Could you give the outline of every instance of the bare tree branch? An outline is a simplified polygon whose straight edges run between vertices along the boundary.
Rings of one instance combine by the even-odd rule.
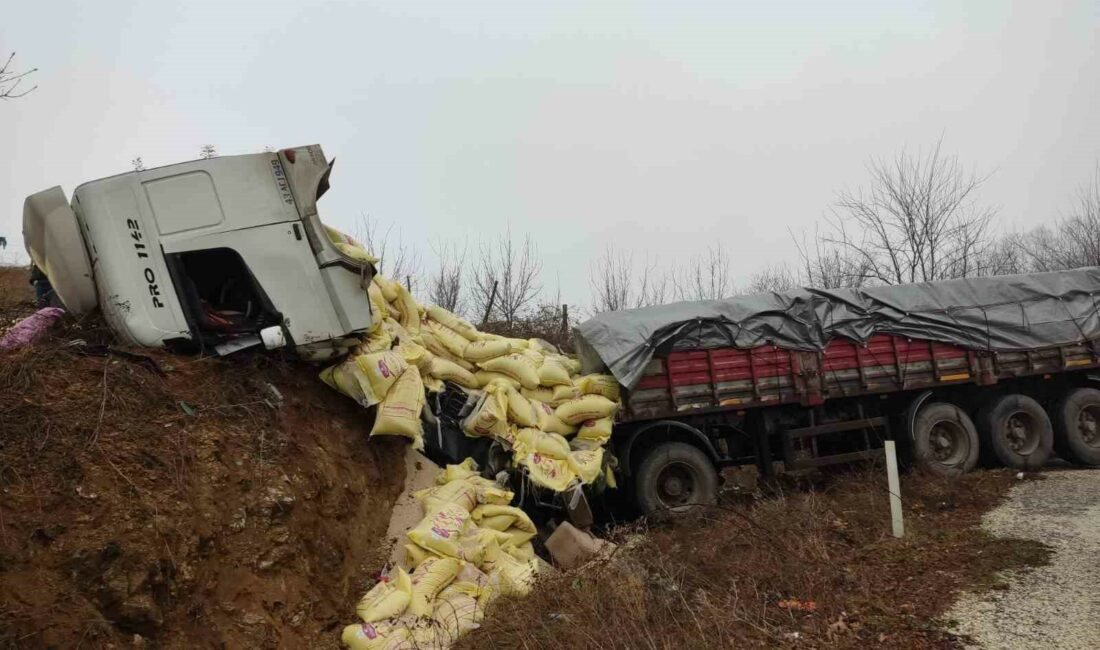
[[[464,244],[461,250],[447,242],[432,243],[432,249],[436,257],[439,268],[429,281],[429,299],[434,303],[454,313],[462,314],[465,309],[465,297],[463,293],[464,267],[467,249]]]
[[[15,71],[12,66],[16,53],[13,51],[4,63],[0,68],[0,100],[6,100],[19,98],[24,96],[36,89],[37,85],[24,89],[20,89],[21,84],[33,73],[37,71],[37,67],[21,72]]]
[[[903,151],[892,162],[874,161],[869,166],[871,181],[867,189],[840,192],[829,223],[831,231],[823,241],[839,249],[842,258],[856,259],[862,281],[887,284],[936,280],[982,274],[981,265],[991,241],[989,227],[996,210],[977,205],[977,191],[985,179],[963,169],[956,156],[944,156],[938,143],[929,154],[912,156]]]
[[[417,288],[421,263],[420,254],[405,242],[399,228],[395,234],[392,222],[383,230],[377,220],[373,220],[362,214],[356,228],[355,236],[369,252],[379,258],[379,271],[391,279],[406,285],[414,294]]]
[[[473,312],[479,315],[490,310],[490,320],[495,319],[502,321],[505,327],[512,329],[518,319],[535,306],[542,287],[538,277],[542,269],[536,246],[530,236],[525,237],[521,245],[514,242],[510,229],[499,236],[495,243],[481,243],[478,267],[472,282],[470,296]],[[497,285],[496,296],[489,310],[494,281]]]

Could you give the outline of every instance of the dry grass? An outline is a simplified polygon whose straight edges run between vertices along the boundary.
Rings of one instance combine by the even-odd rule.
[[[615,536],[625,544],[612,561],[585,570],[546,577],[530,598],[499,601],[481,628],[459,643],[464,648],[615,648],[876,647],[923,648],[960,647],[959,640],[940,630],[937,620],[960,588],[989,582],[998,569],[1045,561],[1045,550],[1036,544],[991,539],[976,528],[981,514],[1000,500],[1013,479],[1010,472],[979,472],[956,481],[911,475],[905,482],[908,536],[900,541],[890,536],[886,494],[879,473],[843,477],[811,490],[762,499],[731,500],[676,524],[620,529]]]

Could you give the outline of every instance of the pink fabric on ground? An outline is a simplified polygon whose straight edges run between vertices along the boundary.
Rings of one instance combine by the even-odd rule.
[[[0,339],[0,350],[12,349],[30,345],[42,337],[57,320],[66,312],[62,309],[55,307],[46,307],[23,319],[11,327]]]

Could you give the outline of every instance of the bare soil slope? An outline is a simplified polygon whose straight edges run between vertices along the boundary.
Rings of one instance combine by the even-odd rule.
[[[142,350],[153,362],[112,354],[89,356],[106,337],[94,322],[68,323],[51,339],[29,349],[0,353],[0,647],[129,647],[144,640],[165,648],[222,647],[336,647],[339,629],[352,614],[354,602],[386,560],[382,542],[392,505],[403,484],[403,443],[393,440],[366,442],[370,423],[362,410],[317,381],[315,368],[259,356],[227,359],[195,359]],[[0,317],[7,321],[33,310],[33,300],[5,272],[0,279]]]

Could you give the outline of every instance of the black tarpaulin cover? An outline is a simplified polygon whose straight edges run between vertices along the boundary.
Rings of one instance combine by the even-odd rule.
[[[633,387],[656,351],[728,347],[749,348],[764,344],[807,350],[820,350],[835,336],[863,342],[879,332],[961,345],[973,349],[1011,351],[1067,344],[1100,337],[1098,302],[1100,287],[1100,266],[1076,270],[849,289],[808,289],[673,304],[598,314],[575,328],[578,351],[586,373],[607,367],[625,387]]]

